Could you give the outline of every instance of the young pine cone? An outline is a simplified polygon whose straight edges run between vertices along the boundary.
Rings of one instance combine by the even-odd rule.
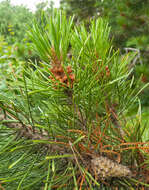
[[[96,157],[91,160],[91,168],[96,176],[100,178],[104,178],[117,177],[127,177],[132,176],[132,174],[129,168],[120,164],[117,163],[105,157],[101,156],[97,157]]]

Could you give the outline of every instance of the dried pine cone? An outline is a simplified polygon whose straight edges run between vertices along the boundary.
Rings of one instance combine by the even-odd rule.
[[[96,176],[100,178],[104,178],[117,177],[127,177],[132,176],[132,174],[129,168],[120,164],[117,163],[105,157],[101,156],[97,157],[96,157],[91,160],[91,168]]]

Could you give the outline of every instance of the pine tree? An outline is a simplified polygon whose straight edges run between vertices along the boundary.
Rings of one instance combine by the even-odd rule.
[[[80,0],[61,0],[60,3],[61,3],[61,7],[66,10],[67,10],[67,13],[71,15],[74,14],[76,14],[78,19],[82,19],[94,16],[94,15],[97,11],[97,0],[84,0],[86,1]]]
[[[33,48],[40,57],[42,61],[37,64],[33,64],[36,69],[34,70],[26,64],[22,65],[22,70],[18,73],[12,73],[12,75],[6,76],[7,90],[0,92],[0,118],[0,184],[2,189],[21,190],[40,190],[58,189],[62,190],[77,189],[104,189],[119,188],[124,189],[135,188],[148,188],[148,155],[149,149],[148,144],[144,138],[145,126],[141,126],[141,105],[137,95],[141,92],[139,81],[135,81],[128,66],[135,55],[130,53],[124,56],[120,56],[119,51],[112,50],[112,45],[109,37],[110,29],[106,21],[100,18],[91,20],[89,30],[87,30],[84,23],[78,26],[74,25],[73,17],[67,18],[64,12],[57,11],[53,11],[50,17],[44,15],[43,23],[39,24],[35,21],[33,26],[28,33],[30,39],[33,43]],[[137,101],[139,106],[137,117],[132,120],[126,115],[131,108],[132,104]]]

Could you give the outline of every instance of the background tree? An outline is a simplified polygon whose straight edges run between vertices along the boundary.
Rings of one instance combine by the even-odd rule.
[[[61,8],[67,10],[67,12],[69,15],[76,14],[78,19],[86,19],[93,16],[97,13],[98,9],[96,8],[98,8],[97,4],[98,6],[98,1],[96,0],[84,0],[86,1],[78,0],[62,0],[60,1],[61,7]]]

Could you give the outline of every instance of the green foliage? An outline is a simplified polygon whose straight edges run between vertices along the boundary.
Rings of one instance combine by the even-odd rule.
[[[28,27],[32,24],[33,18],[33,13],[30,12],[29,9],[26,8],[22,6],[13,6],[10,2],[9,0],[5,0],[5,1],[0,2],[0,38],[4,38],[4,42],[5,40],[7,44],[7,48],[5,44],[3,48],[4,49],[8,49],[9,55],[10,56],[14,57],[14,59],[18,57],[18,58],[22,60],[29,59],[35,60],[35,54],[32,52],[30,50],[29,44],[26,44],[30,41],[27,39],[26,32]],[[5,52],[1,52],[1,56],[3,54],[4,56]]]
[[[34,65],[35,71],[27,64],[23,64],[20,71],[15,73],[16,77],[12,75],[5,75],[5,80],[9,81],[7,89],[0,91],[0,118],[0,140],[0,181],[3,187],[7,189],[17,190],[56,189],[83,189],[88,188],[92,190],[97,188],[108,189],[120,187],[122,189],[135,189],[142,186],[148,188],[145,172],[148,165],[148,147],[142,139],[143,132],[143,128],[140,122],[141,109],[138,95],[142,90],[140,87],[140,81],[134,81],[133,70],[128,67],[136,54],[129,53],[121,57],[119,51],[113,50],[109,37],[110,29],[107,23],[99,17],[97,20],[92,19],[88,31],[83,22],[78,26],[74,26],[73,21],[73,17],[66,18],[65,13],[54,10],[50,17],[43,14],[42,23],[34,22],[34,23],[28,34],[33,43],[33,47],[37,54],[40,56],[41,60],[38,64],[30,62],[30,65]],[[106,168],[104,164],[100,174],[96,173],[98,168],[93,168],[94,159],[104,157],[104,162],[107,164],[111,163],[112,166],[106,165],[114,173],[108,179],[107,176],[100,176]],[[139,102],[138,116],[135,124],[127,120],[126,115],[135,101]],[[126,172],[121,171],[121,168],[125,168]],[[118,171],[122,176],[122,178],[118,176]],[[129,131],[131,125],[133,130]],[[126,169],[123,165],[129,166]]]
[[[34,24],[34,25],[31,30],[31,39],[34,43],[33,42],[33,46],[36,45],[36,50],[38,54],[42,59],[48,63],[49,59],[52,57],[53,53],[52,53],[50,48],[49,47],[49,43],[51,47],[54,48],[55,52],[60,60],[60,56],[62,56],[61,58],[64,62],[65,61],[67,54],[69,46],[70,39],[72,35],[71,32],[72,24],[73,20],[70,18],[68,22],[68,27],[67,25],[67,21],[66,16],[64,17],[63,15],[63,21],[61,16],[57,13],[53,12],[52,16],[55,17],[55,20],[53,19],[50,20],[47,16],[47,18],[43,18],[44,22],[43,24],[42,22],[43,28],[45,24],[46,26],[46,27],[42,29],[39,28],[38,23]]]
[[[122,53],[126,53],[124,48],[128,47],[140,49],[140,57],[143,63],[146,71],[148,70],[149,50],[149,40],[148,36],[149,30],[149,0],[123,0],[117,1],[105,0],[101,1],[97,0],[91,1],[71,0],[69,1],[65,0],[61,0],[61,7],[66,10],[69,15],[76,14],[77,20],[83,19],[84,20],[89,20],[86,18],[94,16],[95,18],[102,17],[107,19],[111,28],[111,34],[113,38],[113,43],[116,48],[120,48]],[[149,75],[144,72],[140,72],[142,67],[139,63],[140,63],[140,59],[137,59],[135,63],[136,63],[136,75],[143,75],[143,78],[147,78],[144,81],[146,84],[149,80]],[[147,88],[144,92],[145,96],[141,96],[141,100],[144,106],[148,106],[149,92]],[[88,2],[93,2],[89,4]]]
[[[7,89],[7,77],[5,77],[10,75],[14,77],[20,73],[22,65],[23,65],[23,61],[21,56],[18,56],[17,47],[16,45],[8,45],[8,44],[1,35],[0,40],[0,89],[2,90]]]
[[[27,25],[31,25],[32,23],[33,18],[33,14],[26,8],[22,6],[12,6],[9,0],[5,0],[1,2],[0,3],[0,34],[4,36],[7,42],[11,43],[11,44],[13,43],[22,41],[25,37]]]

